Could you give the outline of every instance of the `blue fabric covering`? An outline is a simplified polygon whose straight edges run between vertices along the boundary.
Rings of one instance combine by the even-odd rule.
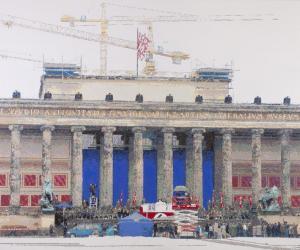
[[[117,149],[113,151],[113,203],[114,207],[120,198],[122,192],[123,200],[123,204],[126,204],[128,197],[128,179],[129,161],[128,156],[129,158],[129,154],[128,150],[123,150]]]
[[[212,151],[203,151],[203,205],[206,209],[208,205],[208,201],[212,199],[212,197],[214,186],[214,152]]]
[[[85,200],[89,201],[89,188],[90,184],[96,184],[96,194],[99,199],[100,179],[99,167],[100,165],[100,150],[94,149],[84,149],[83,152],[83,200]]]
[[[143,191],[145,200],[149,203],[156,202],[157,200],[157,151],[155,150],[145,150],[144,153],[144,184]]]
[[[185,168],[186,168],[185,164],[186,160],[186,154],[184,149],[177,149],[173,151],[173,185],[174,189],[176,186],[184,186],[186,183]]]
[[[55,209],[69,209],[73,207],[71,203],[67,202],[62,202],[54,205]]]
[[[153,227],[153,221],[144,217],[138,213],[133,213],[133,214],[127,217],[120,219],[118,225],[119,231],[119,235],[122,236],[137,236],[152,237]]]

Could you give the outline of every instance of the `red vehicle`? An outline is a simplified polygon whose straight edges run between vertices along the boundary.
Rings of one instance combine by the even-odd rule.
[[[188,191],[188,189],[184,186],[176,186],[173,193],[172,204],[172,209],[177,210],[198,210],[199,208],[199,202],[194,202]]]

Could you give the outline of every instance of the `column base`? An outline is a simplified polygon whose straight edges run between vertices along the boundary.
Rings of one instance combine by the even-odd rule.
[[[291,210],[289,209],[292,209],[288,206],[283,206],[281,212],[284,216],[285,215],[291,214]]]
[[[257,206],[256,204],[252,204],[251,211],[252,215],[257,215],[258,211]]]
[[[20,213],[20,206],[10,206],[9,209],[9,214],[12,215],[16,215]]]

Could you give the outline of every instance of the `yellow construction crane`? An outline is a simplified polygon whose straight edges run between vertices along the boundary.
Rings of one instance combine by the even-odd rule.
[[[101,46],[109,44],[110,45],[129,49],[133,50],[137,50],[137,45],[136,41],[132,41],[124,39],[114,37],[106,35],[105,36],[72,28],[59,25],[50,24],[36,20],[32,20],[15,16],[0,13],[0,22],[7,27],[10,28],[15,26],[30,29],[46,32],[52,33],[84,40],[100,43]],[[154,48],[151,51],[152,54],[171,58],[174,62],[188,59],[189,55],[187,53],[174,51],[172,52],[159,50]],[[106,53],[106,47],[104,47],[104,53]],[[106,67],[106,60],[105,62],[105,69]]]
[[[186,60],[189,59],[189,55],[183,52],[178,51],[170,52],[165,52],[159,51],[154,48],[153,30],[152,23],[155,22],[168,22],[191,21],[196,21],[198,17],[190,15],[162,15],[155,17],[149,17],[119,16],[115,16],[108,19],[106,16],[106,4],[102,2],[101,7],[101,17],[98,19],[89,19],[84,16],[80,18],[76,18],[71,16],[66,15],[61,18],[61,22],[68,22],[72,27],[77,23],[96,23],[100,24],[100,39],[101,37],[100,46],[100,75],[106,75],[107,69],[107,53],[108,29],[108,24],[121,24],[123,23],[127,25],[130,24],[139,23],[147,25],[148,29],[148,38],[150,41],[146,59],[146,65],[144,70],[144,74],[151,75],[155,74],[155,64],[153,58],[153,54],[170,57],[172,59],[173,63],[180,64],[182,60]],[[135,48],[136,50],[136,43]]]
[[[161,15],[157,17],[136,17],[116,16],[108,20],[104,18],[106,17],[105,8],[102,8],[102,15],[103,19],[90,19],[89,22],[101,23],[101,30],[100,34],[97,34],[59,25],[50,24],[43,22],[0,13],[0,22],[7,27],[10,28],[14,26],[47,32],[89,41],[100,43],[102,47],[101,50],[102,51],[101,55],[104,59],[100,61],[103,62],[102,71],[105,76],[106,69],[106,59],[107,51],[106,46],[107,44],[124,48],[135,50],[137,50],[137,42],[119,38],[108,36],[108,25],[112,23],[123,23],[125,24],[140,23],[148,25],[148,35],[151,42],[148,51],[146,63],[145,73],[152,74],[155,72],[155,67],[154,62],[152,59],[152,55],[157,55],[171,58],[174,63],[178,63],[189,58],[189,54],[178,51],[166,51],[154,48],[152,22],[166,22],[189,21],[236,21],[258,21],[262,20],[263,14],[260,18],[252,17],[244,17],[244,16],[236,18],[235,16],[213,16],[206,18],[202,18],[197,16],[171,12],[165,11],[159,11],[169,15]],[[68,16],[64,16],[61,20],[73,24],[76,22],[88,22],[85,17],[78,19]],[[271,16],[271,20],[278,20],[278,19]],[[144,10],[148,10],[150,9],[138,8]],[[127,6],[119,6],[122,7],[129,7]]]

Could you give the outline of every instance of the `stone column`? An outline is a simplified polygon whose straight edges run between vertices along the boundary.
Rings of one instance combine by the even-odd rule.
[[[143,197],[143,165],[144,167],[143,160],[143,133],[146,129],[143,127],[135,127],[132,129],[133,135],[130,142],[129,165],[129,183],[128,188],[129,198],[132,202],[134,195],[136,199],[136,204],[139,205],[142,203]]]
[[[203,205],[203,184],[202,153],[202,148],[203,134],[206,130],[199,128],[194,128],[191,130],[190,137],[187,141],[187,146],[186,169],[186,180],[187,186],[192,196],[196,198],[201,206]]]
[[[42,177],[43,183],[46,179],[47,180],[51,182],[51,149],[52,131],[54,130],[54,126],[53,126],[46,125],[41,127],[42,135]]]
[[[252,136],[252,204],[253,208],[256,208],[258,204],[259,199],[259,195],[261,191],[262,186],[261,185],[261,136],[264,132],[264,130],[262,129],[253,129],[251,130]]]
[[[163,128],[162,131],[162,145],[159,146],[158,159],[157,183],[157,198],[167,202],[171,202],[172,201],[173,189],[173,138],[174,128]]]
[[[293,131],[288,129],[284,129],[280,131],[281,149],[281,175],[282,173],[281,182],[281,188],[282,196],[283,208],[290,208],[291,206],[291,198],[290,177],[290,166],[291,168],[290,159],[290,136],[292,132]]]
[[[103,132],[103,134],[101,139],[100,160],[101,158],[100,175],[100,206],[102,207],[111,206],[113,203],[113,132],[117,129],[114,127],[103,127],[101,131]]]
[[[224,198],[224,204],[227,206],[232,206],[233,197],[232,188],[232,133],[235,132],[231,129],[223,129],[221,130],[222,138],[222,171],[222,190]]]
[[[83,131],[85,131],[85,127],[83,126],[72,126],[71,129],[72,134],[73,132],[72,141],[72,159],[71,180],[71,186],[72,202],[74,207],[81,207],[82,205],[82,185],[83,179],[82,172],[83,156],[82,152],[83,148]]]
[[[203,206],[203,169],[202,162],[203,164],[202,153],[202,147],[203,137],[204,139],[203,133],[206,131],[203,129],[196,129],[196,128],[191,131],[193,135],[193,149],[192,153],[193,157],[194,173],[194,183],[193,194],[197,199],[199,202],[200,206]]]
[[[13,213],[17,213],[18,209],[20,205],[20,193],[21,175],[20,170],[21,166],[20,162],[21,150],[21,131],[23,130],[23,126],[19,125],[11,125],[10,124],[9,129],[11,132],[11,162],[9,179],[10,187],[10,211]]]

